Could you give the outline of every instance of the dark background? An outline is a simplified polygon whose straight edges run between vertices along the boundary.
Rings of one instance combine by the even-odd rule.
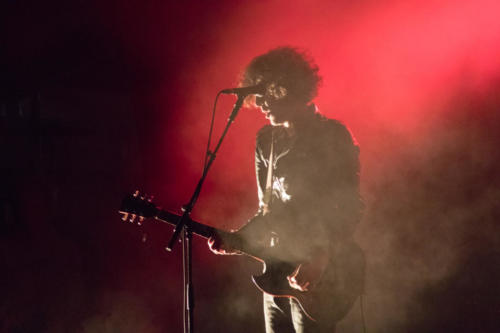
[[[152,222],[140,227],[122,222],[116,212],[124,194],[140,189],[156,195],[155,202],[174,211],[187,201],[199,177],[213,98],[218,90],[236,85],[239,73],[252,57],[280,45],[294,45],[308,49],[319,65],[324,81],[316,102],[324,114],[347,123],[361,145],[362,191],[368,208],[355,236],[368,257],[364,313],[368,332],[498,332],[500,310],[499,189],[500,96],[500,40],[499,5],[493,1],[359,1],[263,2],[65,1],[8,1],[0,4],[0,219],[1,273],[0,328],[2,332],[180,332],[182,325],[182,291],[180,246],[171,254],[164,250],[172,228]],[[201,238],[194,241],[197,328],[203,332],[263,331],[261,296],[248,279],[261,268],[249,258],[212,256]],[[253,166],[253,141],[256,130],[266,122],[260,114],[249,108],[242,110],[220,152],[193,216],[224,230],[240,226],[255,212],[257,205]],[[339,327],[338,332],[362,332],[361,306],[358,302]],[[223,96],[217,113],[217,134],[221,130],[234,99]]]

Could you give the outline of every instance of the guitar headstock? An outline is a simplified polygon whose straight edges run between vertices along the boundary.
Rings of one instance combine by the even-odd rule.
[[[119,212],[122,216],[122,221],[128,221],[132,223],[136,222],[139,226],[147,218],[155,217],[159,209],[152,203],[153,196],[149,196],[143,195],[137,190],[132,194],[125,196],[120,207]]]

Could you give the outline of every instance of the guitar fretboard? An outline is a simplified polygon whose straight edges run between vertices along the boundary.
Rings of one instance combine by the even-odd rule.
[[[192,232],[196,234],[205,238],[208,238],[218,233],[222,233],[223,232],[217,229],[200,223],[189,219],[188,222]],[[159,209],[155,217],[156,219],[167,223],[172,225],[176,225],[180,220],[181,216],[175,213]]]

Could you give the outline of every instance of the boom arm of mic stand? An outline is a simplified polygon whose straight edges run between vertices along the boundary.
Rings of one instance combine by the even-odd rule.
[[[224,130],[213,153],[210,154],[210,157],[203,171],[202,177],[201,177],[193,194],[189,203],[183,206],[183,215],[179,220],[174,230],[174,232],[166,248],[167,251],[172,251],[174,245],[178,238],[180,233],[184,227],[184,226],[189,224],[189,216],[196,202],[201,191],[202,186],[209,170],[224,139],[227,133],[230,126],[234,121],[241,107],[242,107],[245,96],[241,95],[238,95],[238,98],[228,119],[228,121]]]

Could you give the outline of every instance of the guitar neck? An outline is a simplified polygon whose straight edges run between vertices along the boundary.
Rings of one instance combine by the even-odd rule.
[[[204,238],[208,238],[216,234],[220,234],[224,232],[213,227],[211,227],[189,219],[189,226],[191,231],[196,234]],[[178,223],[181,218],[181,215],[164,210],[159,209],[155,217],[156,219],[174,226]]]
[[[189,225],[190,229],[193,233],[205,238],[210,238],[211,236],[218,235],[223,236],[229,232],[225,231],[212,227],[203,224],[189,219]],[[240,254],[243,254],[251,257],[259,261],[264,261],[260,258],[265,258],[267,254],[260,249],[261,248],[256,248],[242,239],[237,240],[238,245],[237,248]],[[167,211],[158,209],[154,217],[155,219],[169,224],[175,226],[179,221],[181,219],[181,215]]]

